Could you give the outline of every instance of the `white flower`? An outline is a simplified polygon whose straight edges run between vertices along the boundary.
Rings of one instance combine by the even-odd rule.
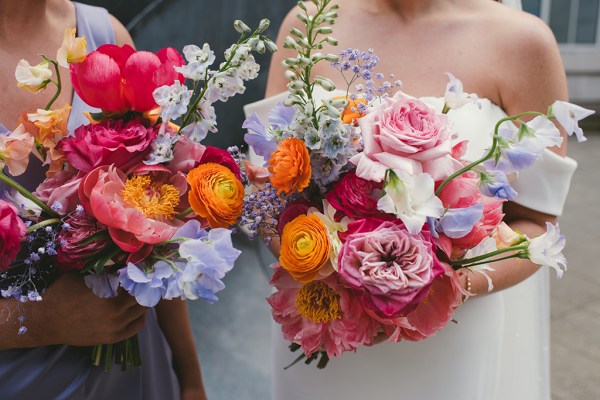
[[[87,50],[85,37],[76,37],[76,28],[67,28],[64,35],[63,42],[57,53],[57,61],[59,65],[65,68],[68,68],[70,63],[77,63],[81,62],[86,58]]]
[[[322,214],[317,208],[312,208],[308,210],[308,214],[313,214],[320,218],[328,230],[331,246],[330,261],[336,272],[338,269],[338,256],[343,244],[337,233],[347,231],[348,225],[352,220],[348,217],[344,217],[341,221],[337,222],[335,218],[335,215],[337,211],[327,200],[323,200],[323,207],[324,211]]]
[[[497,250],[497,244],[495,239],[491,237],[487,237],[481,242],[476,246],[468,250],[463,258],[466,259],[477,257],[491,253]],[[488,292],[491,292],[494,288],[492,280],[488,273],[496,270],[488,263],[484,263],[479,265],[468,267],[468,269],[474,272],[478,272],[482,274],[486,279],[488,284]]]
[[[15,72],[15,78],[16,78],[18,87],[25,88],[33,92],[38,91],[45,88],[52,78],[52,71],[48,62],[44,61],[37,65],[32,66],[25,60],[20,60],[17,65]]]
[[[144,161],[145,164],[150,165],[155,165],[161,163],[167,162],[173,160],[174,156],[173,152],[173,148],[175,144],[179,139],[178,135],[172,136],[168,133],[160,133],[152,143],[152,152],[148,155],[148,159]]]
[[[549,120],[545,117],[541,116],[534,117],[534,119],[527,123],[527,125],[535,134],[535,136],[523,138],[522,142],[534,142],[525,144],[525,145],[531,149],[535,149],[541,156],[541,152],[546,148],[562,145],[563,139],[558,128]]]
[[[243,62],[241,64],[238,69],[240,77],[245,81],[251,80],[257,77],[260,70],[260,66],[255,60],[254,56],[249,55],[247,59]]]
[[[559,123],[565,130],[570,137],[574,133],[576,136],[578,141],[581,142],[588,140],[584,136],[582,129],[578,125],[578,121],[579,121],[593,114],[596,112],[564,101],[556,101],[551,107],[551,112]]]
[[[229,98],[234,96],[237,94],[243,94],[245,91],[244,83],[236,69],[230,69],[219,73],[215,73],[209,82],[206,94],[206,99],[211,103],[218,101],[226,102]]]
[[[468,94],[464,93],[463,89],[463,85],[461,81],[453,76],[451,73],[445,73],[449,76],[449,81],[446,87],[444,98],[445,104],[444,109],[457,109],[467,104],[472,103],[476,103],[480,109],[481,107],[478,97],[474,94]]]
[[[534,263],[543,266],[551,267],[557,270],[557,277],[561,278],[564,272],[567,268],[567,261],[562,252],[566,242],[565,237],[560,234],[559,226],[546,222],[547,230],[544,234],[530,240],[530,243],[527,251],[529,259]]]
[[[42,211],[40,207],[32,201],[21,194],[15,189],[10,190],[10,192],[4,191],[3,199],[13,204],[17,208],[19,216],[24,218],[39,217]]]
[[[154,98],[156,102],[161,108],[161,116],[165,122],[172,119],[176,119],[186,113],[192,94],[192,90],[188,90],[186,86],[182,85],[177,79],[172,86],[162,86],[156,89],[153,93]]]
[[[215,60],[215,56],[209,45],[206,42],[201,50],[197,45],[188,45],[183,48],[183,52],[188,64],[180,67],[174,68],[186,78],[196,81],[205,79],[207,75],[207,70],[209,66],[213,64]]]
[[[378,210],[396,215],[405,225],[408,231],[412,234],[418,234],[422,229],[425,222],[428,217],[438,218],[442,216],[444,212],[444,208],[440,199],[435,196],[434,183],[433,179],[429,174],[421,173],[414,176],[400,172],[399,175],[390,169],[388,172],[388,181],[384,189],[386,194],[378,201],[377,206]]]

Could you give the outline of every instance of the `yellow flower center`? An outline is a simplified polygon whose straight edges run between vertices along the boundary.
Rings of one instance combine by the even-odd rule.
[[[296,302],[296,306],[299,313],[304,317],[316,323],[328,323],[333,320],[337,320],[342,318],[342,312],[340,302],[340,297],[333,289],[323,282],[318,281],[314,281],[305,285],[299,290]]]
[[[172,185],[152,182],[151,178],[146,175],[132,177],[126,181],[122,194],[123,199],[149,218],[155,218],[159,216],[171,217],[175,213],[175,209],[180,201],[180,195],[179,190]]]
[[[219,179],[216,183],[214,188],[214,192],[217,197],[221,199],[230,199],[236,195],[236,188],[234,184],[235,183],[228,179]]]

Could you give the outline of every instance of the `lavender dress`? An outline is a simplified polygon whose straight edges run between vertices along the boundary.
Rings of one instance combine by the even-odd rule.
[[[179,388],[173,369],[170,349],[158,325],[155,312],[150,310],[146,325],[138,334],[143,362],[143,367],[134,371],[122,372],[117,365],[109,372],[91,365],[89,349],[62,345],[4,351],[0,352],[0,399],[49,399],[90,400],[103,399],[120,400],[170,400],[179,398]],[[115,37],[111,22],[106,9],[75,3],[76,10],[78,35],[86,37],[88,50],[93,50],[103,43],[115,43]],[[68,125],[70,131],[85,122],[82,112],[90,109],[75,93]],[[28,174],[20,177],[19,181],[31,189],[43,179],[42,170],[31,165]]]

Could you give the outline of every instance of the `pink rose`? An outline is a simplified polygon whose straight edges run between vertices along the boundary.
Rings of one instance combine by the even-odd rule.
[[[438,239],[440,248],[452,259],[459,258],[469,249],[477,245],[493,232],[494,229],[501,223],[504,216],[502,212],[502,207],[503,201],[496,198],[484,196],[479,189],[479,179],[475,172],[470,172],[464,174],[457,178],[452,180],[449,184],[444,187],[439,196],[445,208],[466,208],[478,204],[484,204],[483,215],[480,221],[475,224],[471,232],[462,238],[451,239],[442,233]]]
[[[89,257],[93,255],[105,247],[108,243],[108,239],[100,239],[86,244],[82,244],[86,239],[99,232],[107,229],[94,219],[84,212],[75,212],[65,219],[65,224],[58,236],[58,243],[56,260],[58,269],[63,272],[83,269]]]
[[[179,172],[187,173],[199,165],[202,158],[207,147],[199,143],[193,142],[184,136],[180,136],[174,147],[173,153],[174,157],[167,165],[170,171],[174,173]]]
[[[306,355],[310,357],[314,353],[322,349],[326,351],[329,357],[340,356],[342,352],[355,350],[361,345],[371,345],[377,333],[380,324],[369,316],[361,304],[359,296],[351,289],[345,288],[340,284],[338,275],[334,274],[322,280],[318,280],[303,284],[295,280],[278,264],[274,264],[275,271],[269,283],[278,290],[267,299],[272,309],[273,319],[280,324],[284,338],[289,341],[299,344]],[[312,299],[322,299],[318,302],[312,301]]]
[[[62,215],[64,215],[74,211],[76,207],[80,202],[78,196],[78,190],[83,174],[79,174],[74,168],[67,166],[68,167],[51,177],[46,179],[38,186],[34,195],[40,200],[51,207],[57,203],[61,205],[60,209],[57,212]]]
[[[83,179],[79,188],[79,198],[86,212],[108,227],[109,234],[114,242],[124,251],[129,253],[148,252],[150,246],[171,239],[178,227],[184,224],[181,221],[167,214],[167,207],[171,207],[170,211],[174,213],[176,208],[179,204],[179,199],[169,194],[176,192],[181,197],[181,190],[174,185],[167,185],[162,182],[151,179],[147,184],[139,181],[136,185],[126,187],[127,177],[123,172],[113,166],[103,166],[94,170],[87,175]],[[127,195],[131,196],[128,202],[125,198]],[[140,177],[131,177],[135,179]]]
[[[384,100],[384,104],[371,111],[365,116],[358,120],[361,130],[364,144],[364,151],[354,156],[351,160],[357,167],[356,173],[359,177],[369,180],[379,182],[383,180],[388,169],[400,170],[412,175],[423,172],[428,173],[436,180],[446,178],[457,166],[456,161],[451,158],[450,126],[447,116],[439,113],[421,101],[407,96],[399,92],[393,98]]]
[[[382,188],[382,184],[377,182],[370,181],[359,177],[354,172],[349,172],[342,177],[325,196],[331,205],[337,210],[336,217],[341,213],[340,217],[347,216],[354,219],[376,215],[381,213],[377,210],[378,197],[378,193]]]
[[[151,144],[157,133],[155,129],[143,126],[137,119],[125,124],[120,120],[104,120],[100,123],[84,125],[75,130],[74,136],[66,138],[61,141],[62,149],[69,163],[86,174],[98,166],[114,164],[118,168],[125,171],[140,163],[151,150]]]
[[[391,319],[404,316],[415,309],[428,293],[435,278],[444,273],[444,269],[435,253],[436,248],[429,231],[425,230],[416,235],[411,235],[400,220],[386,221],[374,218],[369,218],[348,224],[348,231],[339,234],[343,244],[338,259],[338,272],[348,285],[360,291],[363,305],[381,318]]]
[[[19,217],[16,207],[9,203],[3,200],[0,200],[0,271],[7,269],[12,261],[14,261],[21,248],[21,243],[24,239],[27,229],[23,222]]]
[[[225,166],[231,170],[237,178],[241,181],[241,174],[239,166],[228,151],[218,148],[210,146],[206,146],[205,151],[200,161],[200,164],[210,163],[214,163],[219,164]]]

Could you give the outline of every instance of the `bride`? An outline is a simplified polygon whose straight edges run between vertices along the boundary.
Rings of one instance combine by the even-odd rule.
[[[468,400],[550,400],[549,351],[549,275],[525,259],[495,263],[496,270],[490,274],[495,291],[488,295],[487,280],[478,274],[470,274],[471,291],[477,295],[459,308],[453,317],[459,324],[451,324],[436,336],[421,342],[381,343],[331,361],[325,370],[319,370],[313,365],[298,364],[287,370],[282,369],[295,358],[281,337],[278,326],[273,332],[273,400],[326,399],[352,400],[365,398],[415,400],[461,399]],[[362,49],[373,48],[380,59],[378,70],[386,75],[393,74],[404,82],[403,91],[441,109],[448,71],[463,81],[465,90],[477,94],[481,100],[481,110],[474,105],[451,111],[449,116],[460,140],[469,139],[468,158],[476,158],[490,145],[493,126],[503,116],[533,110],[545,112],[554,101],[567,99],[566,77],[555,40],[548,27],[535,17],[490,0],[343,0],[333,35],[339,42],[339,48],[326,48],[322,53],[337,52],[348,47]],[[532,236],[543,233],[546,220],[553,222],[560,215],[576,163],[567,157],[565,145],[546,151],[543,160],[519,176],[513,186],[520,194],[516,201],[505,205],[506,220],[513,228]],[[281,44],[291,28],[300,26],[295,17],[297,10],[292,10],[284,22],[279,35],[279,50],[272,62],[265,100],[247,106],[246,111],[264,117],[269,109],[284,98],[276,95],[286,90],[287,80],[279,66],[282,60],[292,55]],[[319,63],[313,73],[331,78],[339,88],[346,88],[342,78],[325,63]]]

